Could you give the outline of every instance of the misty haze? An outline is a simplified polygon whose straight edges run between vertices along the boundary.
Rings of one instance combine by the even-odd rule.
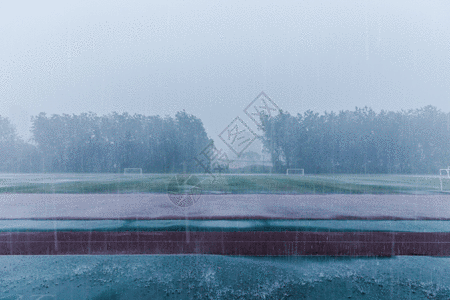
[[[450,280],[446,273],[450,264],[450,25],[450,3],[443,1],[131,1],[51,1],[0,3],[0,266],[0,299],[404,299],[450,299]]]

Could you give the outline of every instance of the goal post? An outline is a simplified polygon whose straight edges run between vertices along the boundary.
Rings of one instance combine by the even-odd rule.
[[[441,191],[443,191],[443,184],[442,179],[446,177],[450,179],[450,166],[448,166],[447,169],[440,169],[439,174],[440,183]],[[445,176],[445,172],[446,174],[448,176]]]
[[[140,175],[144,174],[142,172],[142,168],[124,168],[124,175]]]
[[[288,170],[287,168],[286,175],[298,175],[303,176],[304,174],[304,169],[294,168],[289,168]]]
[[[440,169],[440,176],[444,176],[446,175],[442,173],[446,173],[447,177],[450,178],[450,167],[449,165],[447,169]]]

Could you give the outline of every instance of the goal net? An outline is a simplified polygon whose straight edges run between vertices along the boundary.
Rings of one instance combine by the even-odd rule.
[[[142,175],[142,168],[125,168],[124,170],[124,174],[127,175]]]
[[[290,168],[292,169],[287,169],[286,174],[287,175],[302,175],[303,177],[304,173],[304,169],[296,169]]]

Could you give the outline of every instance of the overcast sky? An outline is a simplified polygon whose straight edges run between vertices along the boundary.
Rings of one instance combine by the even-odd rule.
[[[40,113],[78,113],[92,111],[103,115],[114,111],[155,115],[173,115],[182,109],[203,119],[209,136],[217,140],[217,135],[238,115],[247,123],[243,110],[262,90],[281,108],[293,114],[301,113],[309,109],[320,112],[352,109],[356,106],[369,106],[377,111],[415,108],[431,104],[450,112],[450,1],[240,1],[1,1],[0,9],[0,115],[9,117],[17,126],[20,134],[26,136],[29,129],[29,117]]]

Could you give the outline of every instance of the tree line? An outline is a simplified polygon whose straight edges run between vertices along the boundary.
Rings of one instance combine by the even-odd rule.
[[[85,113],[78,115],[70,115],[66,114],[47,116],[44,112],[32,118],[32,136],[31,143],[26,143],[19,139],[15,130],[7,118],[0,117],[0,150],[1,154],[0,172],[123,172],[123,168],[142,168],[143,172],[159,173],[197,172],[201,169],[193,159],[210,141],[201,120],[183,111],[178,113],[173,117],[146,116],[138,114],[133,115],[113,113],[108,115],[99,116],[94,113]]]
[[[310,110],[295,116],[283,111],[275,117],[262,116],[263,135],[260,137],[266,150],[271,154],[274,173],[284,173],[287,168],[304,168],[306,173],[360,173],[437,174],[439,169],[450,166],[450,115],[432,106],[427,106],[419,109],[394,112],[382,110],[379,114],[367,107],[350,110],[320,114]],[[202,120],[181,110],[173,117],[148,116],[113,113],[101,116],[93,113],[50,115],[43,113],[32,117],[31,142],[25,142],[19,138],[15,129],[7,118],[0,116],[0,172],[103,172],[122,173],[124,168],[141,168],[147,173],[205,172],[194,160],[212,140],[208,138]]]
[[[275,117],[262,116],[264,134],[261,138],[265,147],[271,156],[275,172],[284,172],[288,168],[304,168],[306,173],[390,173],[413,174],[438,174],[439,170],[450,165],[450,114],[443,112],[432,106],[428,106],[418,109],[404,110],[396,112],[382,110],[378,114],[368,107],[360,108],[356,107],[354,111],[350,110],[320,114],[309,110],[304,113],[293,116],[283,111]]]

